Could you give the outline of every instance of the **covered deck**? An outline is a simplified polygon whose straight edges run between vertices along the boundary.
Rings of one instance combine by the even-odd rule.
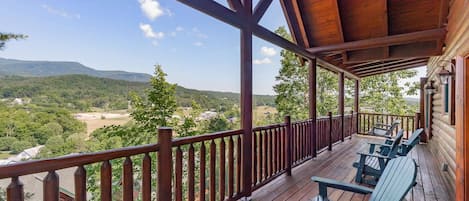
[[[318,184],[310,180],[311,176],[320,176],[350,183],[354,182],[356,170],[352,165],[358,158],[357,152],[366,151],[367,147],[367,142],[379,142],[383,139],[365,136],[353,136],[352,140],[347,139],[344,143],[338,144],[334,146],[333,151],[325,151],[319,154],[317,158],[308,161],[293,169],[291,176],[283,175],[253,192],[252,197],[253,200],[309,200],[318,194]],[[426,144],[420,144],[410,152],[409,156],[413,158],[419,166],[417,181],[417,185],[407,194],[406,201],[447,201],[454,197],[453,193],[447,186],[435,159],[426,146]],[[336,201],[358,201],[367,200],[365,196],[344,191],[331,189],[329,199]]]

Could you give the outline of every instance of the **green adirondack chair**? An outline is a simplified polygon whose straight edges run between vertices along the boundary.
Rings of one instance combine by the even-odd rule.
[[[382,137],[391,138],[392,136],[393,130],[397,128],[397,126],[401,123],[400,120],[394,120],[391,125],[389,125],[381,123],[376,123],[368,133],[369,135],[373,135]]]
[[[358,183],[366,183],[372,185],[376,185],[376,183],[382,174],[389,160],[396,157],[403,134],[403,130],[400,130],[395,138],[390,145],[386,144],[375,143],[369,142],[370,147],[368,153],[363,153],[359,152],[360,157],[358,161],[353,164],[353,167],[357,168],[357,171],[355,181]],[[366,175],[372,177],[371,179],[365,179]],[[377,150],[378,146],[381,149]],[[389,151],[382,151],[387,150]]]
[[[416,130],[412,133],[410,138],[406,140],[402,140],[401,143],[398,148],[397,155],[402,156],[406,156],[412,149],[414,147],[420,142],[421,134],[423,133],[424,129],[422,128]],[[388,139],[384,142],[387,144],[393,144],[391,143],[395,140],[393,139]],[[384,147],[379,151],[384,152],[388,149],[385,147]]]
[[[363,194],[371,194],[369,201],[402,201],[412,187],[416,184],[417,166],[413,159],[405,157],[399,157],[390,160],[377,184],[375,188],[373,189],[358,185],[346,183],[330,179],[318,177],[311,177],[312,180],[319,183],[319,195],[311,200],[314,201],[329,201],[327,194],[327,188],[333,188],[356,193]]]

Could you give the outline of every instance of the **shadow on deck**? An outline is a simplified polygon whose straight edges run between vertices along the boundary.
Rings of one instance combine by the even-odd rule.
[[[318,185],[309,179],[313,176],[318,176],[325,177],[352,183],[355,177],[356,171],[351,164],[358,159],[357,151],[366,151],[368,141],[375,141],[379,142],[384,140],[370,137],[354,136],[352,140],[346,140],[346,142],[334,146],[332,152],[326,151],[320,154],[315,159],[308,161],[292,170],[292,176],[283,175],[261,188],[253,192],[252,196],[252,200],[309,200],[318,194]],[[454,200],[453,196],[445,185],[443,178],[435,159],[426,146],[422,144],[413,149],[409,156],[415,159],[419,166],[419,170],[417,180],[417,185],[406,195],[406,200],[411,201],[447,201]],[[329,194],[331,200],[344,201],[358,201],[367,200],[365,196],[358,194],[330,189]]]

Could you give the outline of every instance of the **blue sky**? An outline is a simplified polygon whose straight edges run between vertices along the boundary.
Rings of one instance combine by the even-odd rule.
[[[31,60],[76,61],[93,68],[104,70],[122,70],[134,72],[152,73],[154,64],[161,64],[168,75],[168,81],[190,88],[210,90],[239,92],[239,30],[192,9],[174,0],[104,0],[94,1],[50,0],[46,1],[34,0],[3,0],[0,9],[0,31],[27,34],[29,39],[9,43],[4,51],[0,52],[0,57]],[[253,46],[254,70],[254,94],[273,94],[273,87],[280,65],[279,48],[255,37]],[[271,30],[281,26],[287,26],[278,1],[274,2],[260,23]],[[216,0],[226,6],[225,0]]]

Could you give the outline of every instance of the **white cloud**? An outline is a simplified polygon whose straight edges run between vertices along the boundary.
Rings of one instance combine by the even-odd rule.
[[[196,46],[200,47],[204,45],[202,42],[199,41],[192,44],[195,46]]]
[[[50,6],[46,4],[41,5],[41,7],[47,11],[47,12],[51,14],[60,16],[66,18],[71,18],[80,19],[81,17],[81,15],[79,14],[72,14],[62,9],[58,9]]]
[[[267,57],[263,59],[256,59],[252,62],[257,65],[268,64],[272,63],[272,61],[268,58]]]
[[[139,26],[143,33],[144,33],[145,37],[149,38],[160,39],[164,38],[164,33],[162,32],[154,32],[151,26],[152,25],[146,24],[142,24],[141,22],[140,26]]]
[[[150,20],[154,20],[159,17],[165,14],[164,10],[160,5],[160,3],[156,0],[139,0],[140,6],[140,7],[143,12]]]
[[[275,55],[276,55],[276,50],[274,48],[270,47],[271,48],[267,47],[263,46],[262,48],[261,46],[261,54],[267,57],[271,57]]]
[[[176,26],[176,31],[178,31],[179,32],[184,30],[184,28],[180,26],[178,26],[177,28]]]
[[[170,32],[169,35],[172,37],[176,37],[177,33],[173,31],[174,32]]]

